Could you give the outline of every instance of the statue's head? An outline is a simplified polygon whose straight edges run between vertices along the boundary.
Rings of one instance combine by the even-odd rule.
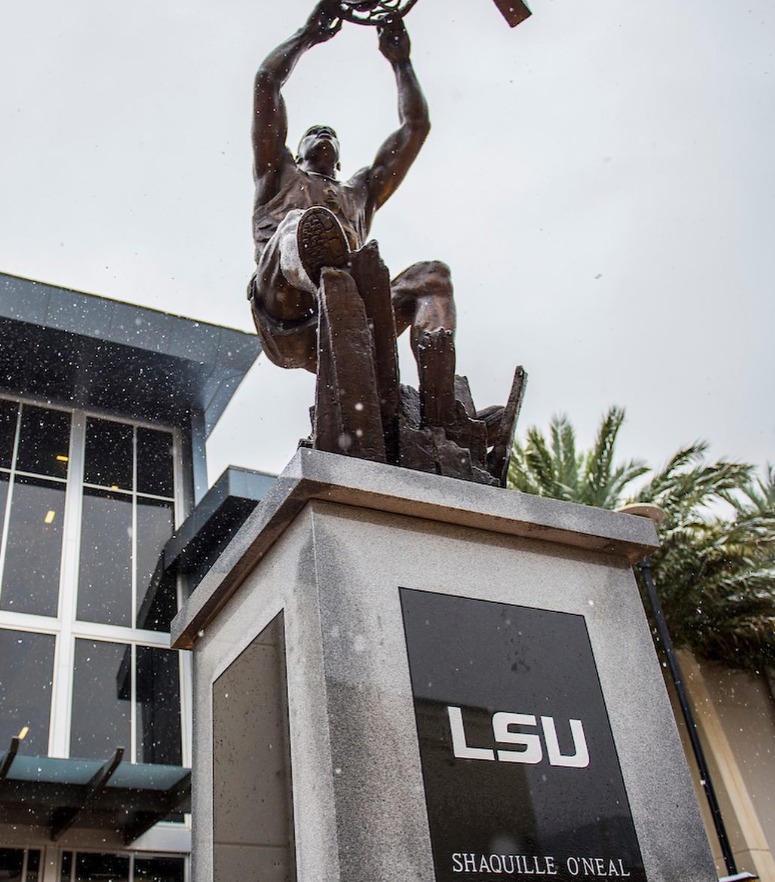
[[[340,143],[334,129],[325,125],[315,125],[308,129],[299,143],[296,163],[310,170],[332,175],[341,168],[340,161]]]

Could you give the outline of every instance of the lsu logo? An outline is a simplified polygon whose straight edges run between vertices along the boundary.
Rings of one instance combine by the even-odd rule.
[[[454,756],[463,759],[528,764],[538,764],[544,759],[544,748],[549,764],[556,767],[585,768],[589,766],[589,753],[582,722],[572,718],[568,722],[573,741],[574,753],[565,755],[561,752],[554,718],[550,716],[540,716],[541,734],[521,731],[522,727],[537,728],[539,724],[534,715],[500,712],[495,713],[492,718],[493,739],[500,745],[510,745],[510,748],[494,749],[468,746],[460,707],[447,706]],[[519,732],[514,729],[520,727]]]

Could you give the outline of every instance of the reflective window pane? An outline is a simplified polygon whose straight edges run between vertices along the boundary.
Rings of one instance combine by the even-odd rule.
[[[169,857],[148,859],[138,857],[135,861],[135,882],[184,882],[184,859]]]
[[[163,573],[159,572],[152,584],[151,590],[139,607],[137,616],[136,627],[146,630],[158,632],[169,633],[171,629],[171,624],[178,610],[178,600],[177,595],[178,587],[177,578],[174,573]]]
[[[17,477],[14,481],[7,546],[0,600],[0,609],[49,616],[57,616],[65,490],[65,485],[27,477]]]
[[[176,765],[181,765],[180,701],[179,660],[177,651],[158,648],[137,646],[137,658],[136,684],[137,706],[137,762]]]
[[[131,626],[132,578],[131,574],[132,544],[132,503],[131,496],[88,488],[84,488],[78,589],[77,618],[82,621]]]
[[[21,471],[63,478],[67,478],[71,418],[69,413],[27,405],[23,405],[18,453],[16,467]]]
[[[173,592],[176,586],[168,580],[161,580],[164,584],[154,584],[153,577],[159,563],[163,549],[173,532],[174,525],[173,504],[156,500],[137,498],[137,543],[136,547],[137,575],[137,605],[138,613],[149,607],[152,598],[147,596],[150,587],[154,594],[172,588]],[[156,580],[160,580],[162,575],[160,570]]]
[[[55,642],[55,637],[51,635],[1,629],[0,634],[0,712],[0,744],[6,745],[26,727],[28,731],[19,748],[20,752],[30,755],[47,755]]]
[[[0,400],[0,468],[10,468],[12,457],[15,437],[18,408],[18,404],[5,400]]]
[[[84,482],[92,484],[96,484],[115,489],[132,490],[133,458],[133,427],[112,421],[88,418],[86,428]]]
[[[24,856],[24,849],[0,848],[0,879],[10,882],[23,882],[22,875]]]
[[[73,852],[63,852],[61,860],[61,875],[60,873],[61,882],[71,882]]]
[[[36,850],[30,850],[28,853],[26,882],[38,882],[40,870],[40,851]]]
[[[73,693],[70,757],[105,760],[113,755],[118,746],[130,749],[131,719],[131,660],[130,647],[123,644],[91,641],[76,639]]]
[[[171,433],[142,428],[137,429],[137,485],[138,492],[162,496],[173,497],[173,437]]]
[[[77,853],[76,860],[75,878],[76,882],[128,882],[129,870],[129,858],[125,856],[109,854]]]

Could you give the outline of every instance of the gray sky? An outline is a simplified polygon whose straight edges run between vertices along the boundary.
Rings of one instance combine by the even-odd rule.
[[[408,18],[415,64],[430,104],[434,131],[403,187],[377,218],[373,232],[394,275],[414,261],[439,257],[452,265],[459,310],[458,371],[469,375],[478,407],[505,401],[515,364],[524,363],[531,377],[521,424],[546,426],[553,412],[567,411],[587,444],[603,411],[616,402],[629,410],[620,452],[659,464],[679,446],[701,436],[713,441],[712,454],[760,463],[775,459],[775,417],[772,406],[775,239],[775,4],[774,0],[651,2],[533,0],[534,17],[511,31],[488,0],[422,0]],[[128,5],[87,0],[31,0],[4,7],[0,84],[0,270],[248,330],[252,329],[244,288],[252,269],[250,116],[253,72],[266,53],[305,21],[313,0],[138,1]],[[367,164],[397,123],[395,90],[389,64],[377,53],[375,31],[351,25],[303,58],[286,91],[294,146],[308,124],[327,121],[340,132],[345,176]],[[313,376],[280,370],[261,357],[209,442],[211,481],[230,463],[279,472],[307,433]],[[410,352],[403,346],[404,380],[412,375]]]

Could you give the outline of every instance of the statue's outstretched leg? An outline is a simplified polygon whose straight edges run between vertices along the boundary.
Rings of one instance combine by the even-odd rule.
[[[450,268],[442,261],[425,261],[413,265],[396,277],[391,283],[392,299],[396,323],[397,336],[410,327],[412,347],[416,358],[423,333],[444,330],[454,333],[456,329],[456,314]]]

